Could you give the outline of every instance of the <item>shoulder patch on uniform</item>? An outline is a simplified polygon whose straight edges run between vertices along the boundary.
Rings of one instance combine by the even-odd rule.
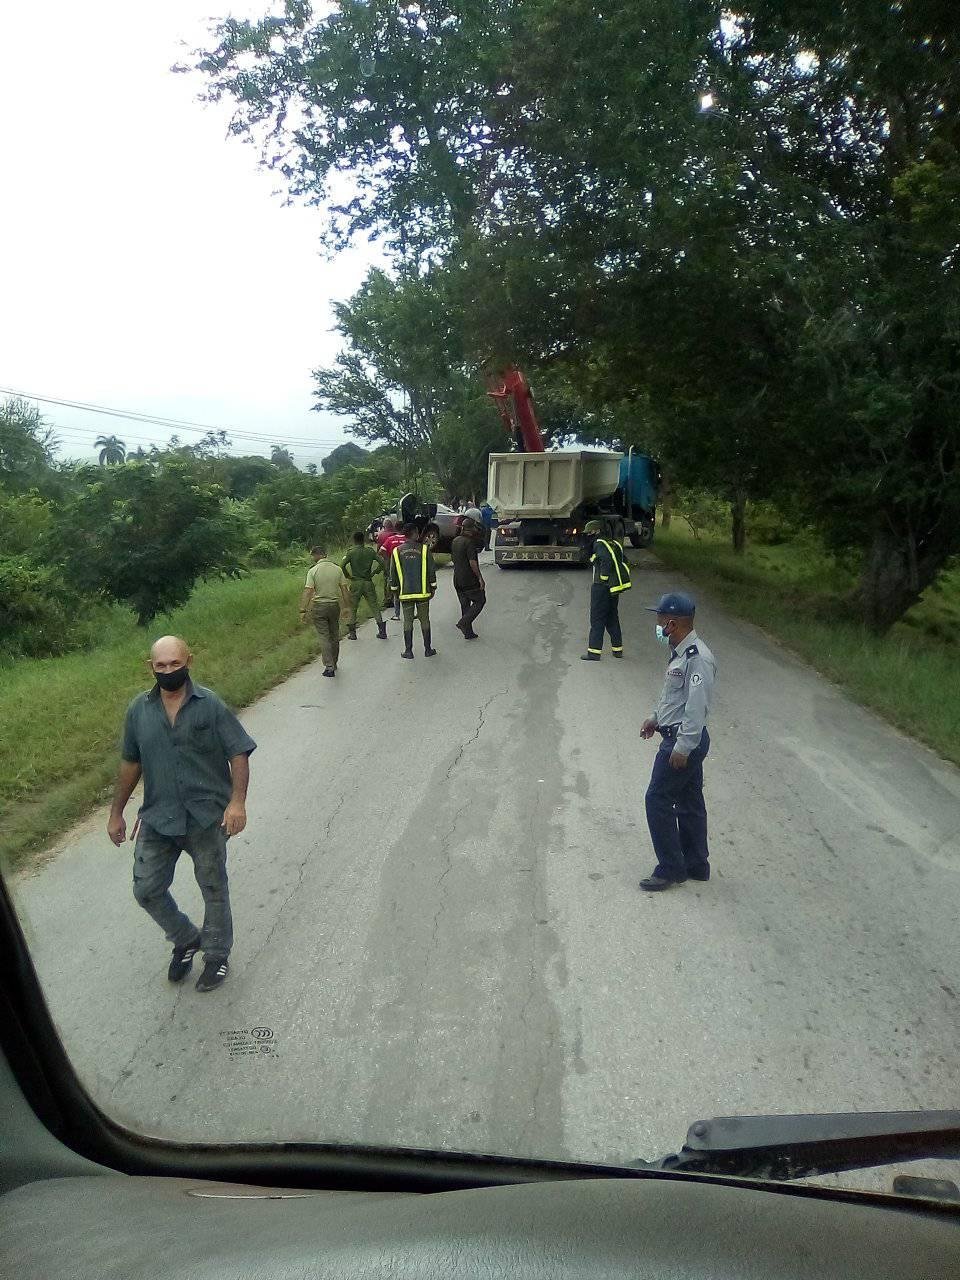
[[[694,673],[691,678],[691,684],[695,686],[702,684],[702,676],[698,673]]]
[[[688,647],[685,651],[685,656],[689,658],[698,654],[698,648],[695,644]]]

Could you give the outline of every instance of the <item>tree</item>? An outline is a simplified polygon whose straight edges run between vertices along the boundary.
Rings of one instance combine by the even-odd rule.
[[[270,460],[273,465],[281,470],[295,470],[295,462],[292,453],[287,449],[279,445],[272,445]]]
[[[369,456],[368,451],[353,442],[346,442],[335,448],[321,460],[321,466],[325,475],[331,475],[343,466],[360,464]]]
[[[38,411],[23,400],[9,399],[0,408],[0,488],[15,492],[24,492],[32,487],[45,476],[53,461],[54,435]]]
[[[114,435],[106,436],[101,435],[96,439],[94,447],[99,450],[99,466],[106,466],[118,465],[124,462],[126,455],[126,448],[124,442]]]
[[[226,508],[221,488],[201,482],[187,460],[166,458],[158,462],[139,462],[86,472],[84,488],[60,512],[51,539],[51,550],[74,586],[133,608],[140,626],[146,626],[156,615],[186,603],[198,579],[240,575],[244,545],[239,519]]]

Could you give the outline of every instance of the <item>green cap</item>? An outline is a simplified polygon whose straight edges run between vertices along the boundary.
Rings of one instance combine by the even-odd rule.
[[[584,527],[584,533],[586,534],[602,532],[602,523],[598,520],[589,520]]]

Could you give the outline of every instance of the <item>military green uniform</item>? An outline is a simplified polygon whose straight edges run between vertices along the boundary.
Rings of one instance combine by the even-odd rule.
[[[361,600],[366,600],[371,615],[376,621],[378,626],[382,631],[382,618],[373,581],[374,574],[383,572],[382,561],[373,548],[367,545],[355,545],[344,556],[342,562],[343,571],[349,582],[352,608],[352,617],[349,625],[355,626],[358,608]]]

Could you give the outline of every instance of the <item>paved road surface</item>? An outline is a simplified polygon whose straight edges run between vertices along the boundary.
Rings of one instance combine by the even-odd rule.
[[[487,570],[491,600],[475,645],[460,640],[449,571],[442,571],[435,616],[436,660],[400,661],[396,623],[385,645],[364,625],[334,683],[312,664],[243,715],[256,740],[247,831],[232,843],[231,870],[237,941],[228,985],[210,996],[166,983],[167,943],[130,897],[130,850],[109,845],[101,812],[73,832],[54,858],[14,887],[54,1015],[82,1077],[105,1110],[139,1130],[176,1139],[338,1140],[618,1161],[676,1150],[691,1120],[716,1114],[956,1106],[960,1032],[958,772],[860,709],[754,629],[703,600],[698,623],[720,661],[707,780],[715,879],[649,898],[636,889],[652,864],[641,804],[654,748],[636,733],[658,690],[664,657],[642,606],[675,582],[644,552],[623,609],[627,660],[583,665],[588,585],[586,574]],[[200,900],[185,858],[174,889],[192,911]]]

